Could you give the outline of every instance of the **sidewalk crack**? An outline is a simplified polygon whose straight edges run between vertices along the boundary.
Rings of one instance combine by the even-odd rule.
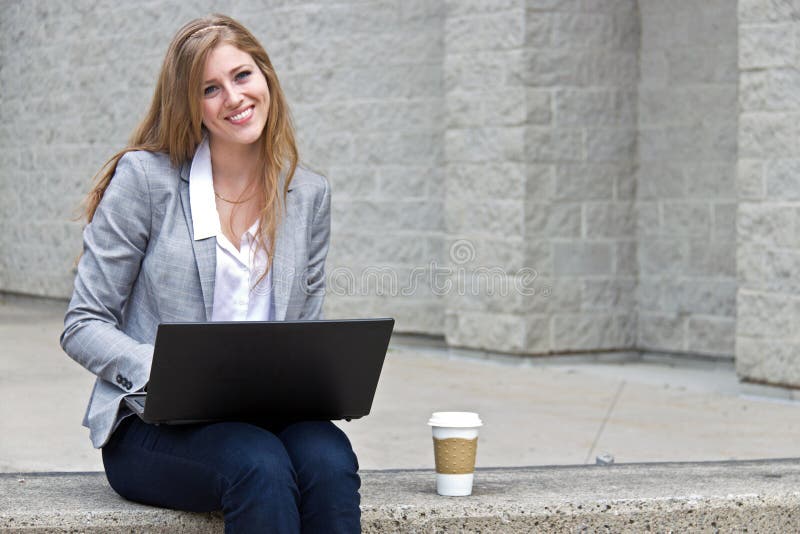
[[[611,402],[590,448],[583,463],[587,464],[595,450],[596,447],[608,421],[620,397],[626,383],[624,379],[620,384]]]

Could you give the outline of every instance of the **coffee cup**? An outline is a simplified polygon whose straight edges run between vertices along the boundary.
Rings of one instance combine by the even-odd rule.
[[[436,470],[436,486],[438,495],[451,496],[466,496],[472,493],[477,446],[478,428],[483,425],[477,413],[467,412],[434,412],[428,422],[432,429]]]

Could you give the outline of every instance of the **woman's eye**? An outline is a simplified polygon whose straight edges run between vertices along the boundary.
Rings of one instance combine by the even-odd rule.
[[[207,97],[211,96],[217,91],[217,87],[215,86],[209,86],[204,89],[204,96]]]
[[[245,79],[251,75],[251,71],[244,71],[237,73],[235,77],[236,81],[240,81]]]

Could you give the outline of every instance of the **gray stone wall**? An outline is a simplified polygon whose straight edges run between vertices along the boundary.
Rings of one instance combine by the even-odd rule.
[[[794,233],[798,217],[798,154],[797,6],[791,1],[743,0],[731,0],[391,0],[322,2],[279,0],[182,1],[172,0],[59,2],[0,0],[0,226],[0,290],[66,298],[72,289],[72,263],[80,247],[80,223],[72,219],[95,171],[122,145],[148,105],[157,71],[170,37],[185,20],[213,11],[227,12],[245,22],[268,48],[293,108],[304,162],[331,178],[334,194],[332,247],[329,262],[328,316],[393,315],[400,331],[444,335],[450,345],[520,353],[626,349],[729,355],[735,350],[740,373],[753,380],[800,384],[799,343],[792,329],[800,309],[794,276],[800,255]]]
[[[224,12],[242,20],[264,44],[282,80],[297,125],[302,159],[308,166],[329,176],[333,188],[332,245],[329,268],[334,277],[326,312],[332,316],[392,315],[398,318],[398,329],[441,334],[444,318],[441,299],[429,290],[428,276],[412,277],[415,268],[426,266],[443,248],[443,171],[441,163],[443,119],[441,58],[444,3],[421,0],[396,0],[376,2],[237,1],[45,2],[3,0],[0,4],[0,84],[4,91],[0,125],[0,239],[6,253],[0,256],[0,290],[63,298],[71,294],[73,261],[80,250],[80,222],[72,220],[95,172],[109,156],[122,147],[147,108],[161,61],[172,34],[189,19],[212,12]]]
[[[740,74],[739,89],[740,118],[738,131],[739,149],[738,182],[739,207],[737,217],[738,236],[737,261],[738,280],[736,340],[736,364],[739,374],[751,381],[800,386],[800,340],[797,327],[800,316],[800,241],[797,236],[800,217],[800,85],[797,39],[800,29],[800,5],[796,2],[780,2],[761,0],[740,0],[738,13],[740,42],[739,59]]]
[[[736,2],[725,0],[684,1],[639,0],[642,30],[638,95],[638,161],[636,214],[639,276],[636,302],[638,309],[637,345],[644,350],[733,355],[736,318],[736,191],[735,187],[738,71]]]

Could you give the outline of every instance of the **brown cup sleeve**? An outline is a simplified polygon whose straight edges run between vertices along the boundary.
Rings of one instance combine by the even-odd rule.
[[[442,474],[468,474],[474,472],[477,444],[477,437],[473,439],[455,438],[439,439],[433,438],[436,469],[436,472]]]

